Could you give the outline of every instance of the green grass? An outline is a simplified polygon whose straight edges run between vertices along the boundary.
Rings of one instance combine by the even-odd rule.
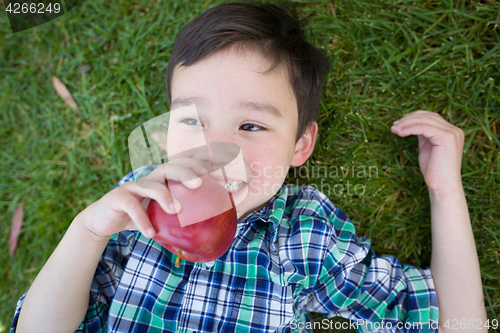
[[[465,138],[462,172],[481,268],[486,309],[489,319],[500,317],[500,210],[497,205],[500,200],[500,122],[500,2],[373,0],[369,1],[301,2],[299,6],[309,38],[329,57],[332,67],[321,108],[319,140],[308,165],[310,170],[325,166],[330,174],[323,180],[332,190],[321,184],[322,175],[311,174],[307,177],[289,176],[289,181],[316,185],[354,221],[359,234],[370,238],[377,254],[394,254],[405,264],[429,266],[431,250],[430,209],[427,190],[418,166],[417,137],[400,138],[390,132],[391,123],[406,113],[420,109],[437,111],[448,121],[464,130]],[[2,3],[0,18],[0,180],[0,216],[4,226],[0,232],[0,332],[10,326],[17,300],[28,288],[75,216],[88,205],[105,194],[131,169],[127,147],[127,138],[131,131],[142,123],[168,110],[164,78],[174,38],[181,27],[205,9],[219,3],[210,1],[164,2],[102,1],[83,1],[80,6],[58,20],[12,35]],[[8,239],[13,212],[25,196],[25,222],[14,258],[8,257]],[[79,105],[79,112],[67,107],[55,93],[50,78],[53,73],[67,85]],[[358,177],[357,172],[363,167],[377,167],[378,173],[369,177]],[[339,184],[346,184],[358,185],[358,194],[341,190]],[[89,74],[80,73],[77,66],[90,63],[93,68]],[[356,173],[342,177],[341,167]],[[336,166],[339,176],[330,173]]]

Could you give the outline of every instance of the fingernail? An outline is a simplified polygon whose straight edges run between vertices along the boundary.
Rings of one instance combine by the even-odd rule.
[[[181,209],[182,207],[180,203],[174,198],[173,199],[175,207],[177,214]]]
[[[398,132],[402,130],[403,129],[399,128],[397,130]]]
[[[200,184],[201,180],[198,176],[194,176],[188,181],[184,182],[185,186],[191,188],[197,188]]]
[[[154,236],[155,232],[156,231],[152,228],[149,228],[145,231],[147,232],[147,236],[151,238],[152,237]]]
[[[208,170],[206,168],[202,168],[202,172],[204,173],[208,173]]]
[[[399,120],[397,120],[393,122],[395,124],[399,122]]]

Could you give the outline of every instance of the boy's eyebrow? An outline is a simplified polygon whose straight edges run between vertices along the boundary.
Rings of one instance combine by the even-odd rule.
[[[197,105],[203,104],[203,100],[201,98],[195,97],[188,97],[186,98],[176,98],[171,104],[170,110],[171,109],[172,110],[176,108],[190,105],[195,104],[199,104]]]
[[[242,102],[238,103],[239,108],[257,111],[267,113],[277,118],[283,118],[282,114],[280,112],[277,108],[270,104],[266,103],[257,103],[249,101],[245,101],[247,102]]]
[[[283,118],[283,116],[279,110],[271,104],[265,103],[260,103],[248,101],[244,101],[237,104],[238,109],[244,109],[252,111],[256,111],[260,112],[267,113],[277,118]],[[173,101],[171,105],[171,109],[184,106],[193,105],[191,104],[203,105],[205,101],[201,98],[197,97],[188,97],[184,98],[177,98]]]

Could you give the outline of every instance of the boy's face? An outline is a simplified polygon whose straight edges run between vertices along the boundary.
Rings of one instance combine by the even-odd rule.
[[[229,180],[245,180],[243,187],[238,186],[233,193],[239,219],[261,207],[279,190],[286,176],[290,165],[298,166],[304,163],[312,152],[318,125],[314,123],[308,135],[295,142],[298,120],[297,105],[284,64],[277,67],[269,73],[261,73],[268,69],[270,64],[258,53],[249,50],[236,52],[233,48],[210,56],[190,66],[175,68],[172,80],[172,110],[194,104],[198,118],[189,116],[189,120],[184,120],[183,125],[202,129],[206,142],[228,142],[236,144],[241,150],[240,158],[224,168]],[[222,172],[210,174],[221,180]]]

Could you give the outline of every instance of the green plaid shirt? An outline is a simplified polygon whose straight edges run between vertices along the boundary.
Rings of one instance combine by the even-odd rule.
[[[318,312],[329,318],[339,316],[350,319],[350,326],[361,332],[437,332],[438,312],[437,299],[430,270],[403,265],[393,256],[376,257],[367,238],[358,238],[352,221],[324,195],[313,187],[285,183],[266,207],[240,220],[233,244],[221,258],[209,263],[192,263],[184,261],[180,269],[174,266],[175,256],[155,242],[136,231],[124,231],[113,235],[99,262],[90,292],[90,303],[86,317],[77,332],[308,332],[312,332],[309,312]],[[24,299],[24,294],[18,303],[11,333],[15,331],[18,315]],[[133,172],[123,178],[117,186],[134,179]],[[323,328],[332,327],[324,319],[321,323]]]

